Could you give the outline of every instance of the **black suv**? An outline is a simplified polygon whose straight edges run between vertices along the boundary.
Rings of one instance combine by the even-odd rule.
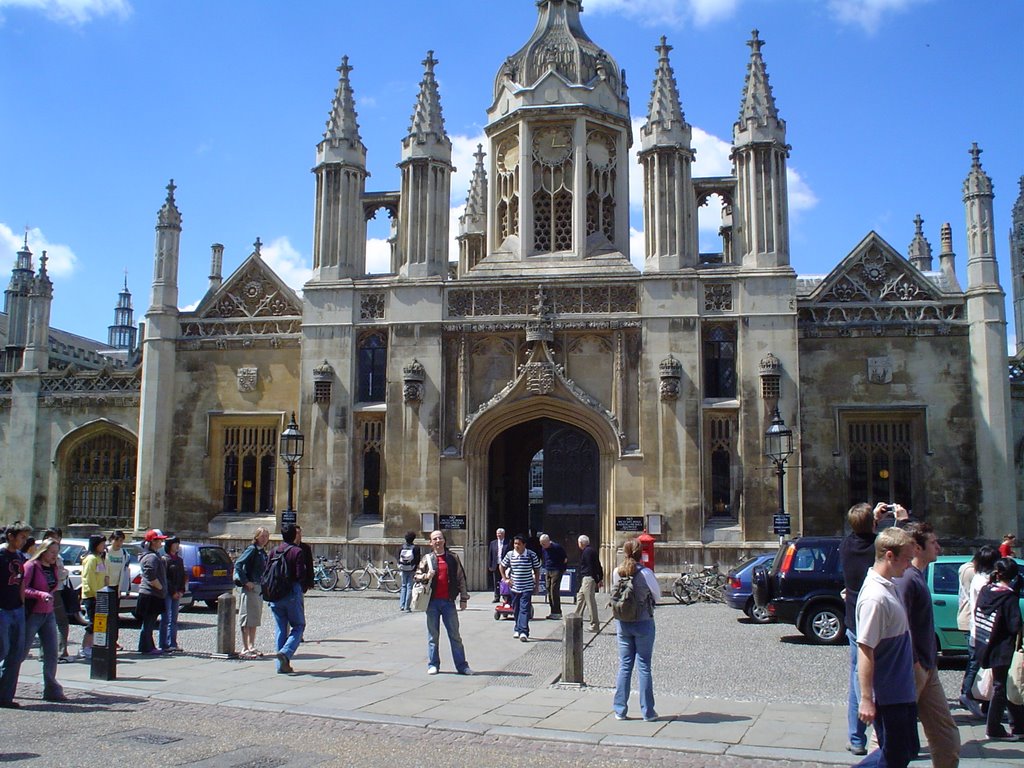
[[[841,593],[844,583],[839,557],[840,537],[800,537],[783,543],[769,567],[759,566],[752,573],[753,597],[758,607],[766,607],[770,615],[780,622],[793,624],[813,642],[820,644],[839,644],[845,641],[845,608]]]

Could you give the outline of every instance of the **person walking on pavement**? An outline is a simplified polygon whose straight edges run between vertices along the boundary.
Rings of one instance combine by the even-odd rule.
[[[304,599],[304,585],[307,580],[307,567],[306,556],[303,550],[298,544],[301,540],[300,528],[294,523],[284,523],[281,527],[282,543],[273,550],[270,557],[271,562],[275,556],[283,557],[287,567],[287,572],[291,585],[284,597],[270,603],[276,624],[276,645],[277,673],[282,674],[289,674],[294,671],[290,663],[302,641],[305,624]],[[272,567],[268,560],[268,569]]]
[[[14,701],[20,669],[24,656],[25,624],[24,595],[24,560],[19,553],[32,529],[18,520],[4,530],[4,545],[0,552],[0,708],[19,708],[20,704]]]
[[[906,532],[898,528],[890,528],[880,532],[875,541],[875,563],[869,570],[859,591],[856,608],[857,617],[858,675],[860,686],[859,716],[864,723],[875,727],[880,747],[856,765],[863,767],[907,768],[909,761],[917,757],[920,747],[917,724],[917,693],[914,676],[913,647],[907,615],[893,581],[904,574],[916,552],[916,545]]]
[[[584,609],[589,610],[590,616],[589,631],[596,633],[600,631],[600,624],[597,607],[596,592],[603,582],[604,572],[596,549],[590,545],[590,540],[588,536],[582,534],[578,539],[578,546],[581,551],[579,570],[580,584],[576,600],[574,615],[583,617]]]
[[[184,562],[180,554],[180,539],[176,536],[171,536],[166,539],[162,557],[166,572],[167,582],[164,600],[164,606],[159,629],[159,647],[165,652],[172,652],[180,650],[177,644],[177,630],[180,599],[184,593],[187,585],[187,577]]]
[[[847,750],[857,756],[867,755],[867,741],[866,724],[859,717],[860,692],[858,675],[857,622],[856,606],[860,588],[875,559],[875,547],[876,531],[880,523],[887,518],[894,519],[898,526],[906,524],[909,518],[908,512],[900,504],[890,505],[882,501],[873,507],[866,503],[855,504],[848,511],[847,520],[852,532],[840,542],[839,555],[844,581],[845,622],[850,651],[848,699],[847,706],[848,736]]]
[[[421,559],[421,552],[419,546],[415,545],[416,532],[408,531],[405,535],[405,543],[399,550],[396,560],[401,576],[400,601],[400,612],[411,612],[411,602],[413,577]]]
[[[140,582],[137,609],[142,622],[139,637],[138,652],[142,654],[159,655],[163,652],[154,643],[153,632],[157,628],[158,620],[163,611],[167,582],[166,569],[159,552],[163,542],[167,538],[160,529],[149,529],[144,536],[142,546],[144,551],[140,559],[141,578]]]
[[[488,560],[488,573],[490,585],[493,589],[493,603],[498,603],[500,600],[500,586],[501,578],[498,569],[499,565],[510,548],[510,544],[506,537],[506,532],[504,528],[498,528],[496,531],[496,539],[491,541],[489,545]]]
[[[82,606],[88,622],[86,626],[81,651],[81,657],[87,661],[91,659],[92,651],[96,602],[96,598],[99,591],[107,586],[107,568],[105,560],[106,550],[106,540],[104,536],[97,534],[89,536],[87,553],[82,563],[81,580],[81,586]]]
[[[266,528],[261,526],[256,528],[251,543],[234,563],[234,582],[239,588],[239,622],[243,646],[242,657],[252,657],[261,655],[256,647],[256,633],[262,621],[263,601],[261,595],[260,582],[267,565],[266,547],[270,538],[270,531]]]
[[[58,555],[56,566],[60,589],[53,604],[54,614],[58,632],[58,663],[64,663],[70,661],[67,647],[69,636],[70,624],[61,591],[65,585],[68,575],[63,559]],[[58,543],[58,551],[63,537],[61,528],[55,527],[46,530],[43,536],[44,540],[50,539]]]
[[[470,597],[464,568],[459,558],[447,549],[445,536],[441,530],[435,530],[430,535],[431,552],[421,558],[414,579],[420,583],[430,583],[431,595],[426,611],[428,668],[427,675],[437,675],[440,669],[439,633],[442,620],[448,636],[455,669],[461,675],[472,675],[461,636],[459,618],[455,606],[456,596],[459,601],[459,610],[465,610]]]
[[[975,611],[975,625],[976,649],[981,667],[992,670],[993,690],[986,720],[986,737],[990,739],[1019,741],[1024,735],[1024,706],[1009,701],[1007,697],[1008,673],[1014,653],[1021,648],[1022,619],[1018,595],[1012,587],[1019,573],[1019,567],[1013,558],[1001,558],[994,564],[989,583],[980,591]],[[1011,729],[1009,733],[1003,728],[1002,719],[1007,708],[1009,710]]]
[[[542,534],[539,540],[542,551],[543,563],[546,573],[546,585],[549,610],[548,619],[558,620],[562,618],[560,596],[560,592],[562,577],[566,569],[567,557],[565,549],[558,543],[551,540],[549,534]]]
[[[639,698],[641,713],[645,721],[655,721],[658,717],[655,707],[652,670],[652,660],[655,635],[654,607],[661,594],[654,572],[641,565],[641,548],[638,539],[632,538],[623,543],[623,560],[616,572],[620,579],[631,579],[634,598],[641,607],[641,618],[635,621],[618,621],[617,637],[619,652],[619,667],[613,705],[616,720],[627,720],[628,704],[633,667],[637,666]]]
[[[893,580],[906,612],[911,633],[918,714],[928,742],[932,765],[936,768],[956,768],[959,764],[961,741],[958,727],[951,714],[942,685],[938,677],[937,663],[938,657],[932,599],[924,574],[929,564],[934,562],[942,552],[932,525],[915,521],[903,529],[913,538],[917,553],[902,577]]]
[[[999,557],[998,552],[994,547],[986,545],[978,549],[973,559],[974,572],[967,590],[967,606],[969,619],[968,650],[968,659],[961,687],[959,702],[970,714],[979,719],[986,719],[981,704],[973,695],[973,687],[980,669],[980,657],[976,640],[976,609],[979,596],[982,590],[989,582],[989,577]]]
[[[507,553],[499,565],[501,577],[509,587],[512,597],[512,608],[515,619],[514,637],[523,642],[529,642],[529,625],[532,596],[539,582],[540,561],[535,552],[526,548],[526,541],[524,535],[516,535],[513,540],[513,549]]]
[[[68,700],[56,678],[58,663],[58,631],[53,608],[60,599],[58,591],[63,586],[58,577],[57,562],[59,558],[59,542],[45,538],[25,568],[26,627],[24,648],[26,659],[31,643],[38,634],[40,641],[40,658],[44,678],[43,699],[47,701],[59,702]]]

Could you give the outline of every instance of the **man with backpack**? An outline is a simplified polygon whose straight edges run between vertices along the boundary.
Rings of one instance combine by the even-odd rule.
[[[416,533],[409,530],[405,535],[405,542],[398,552],[397,561],[399,570],[401,574],[400,605],[400,612],[411,612],[411,599],[414,573],[421,559],[420,548],[414,544]]]
[[[305,625],[303,584],[307,578],[306,558],[301,548],[296,545],[298,526],[291,523],[284,523],[281,527],[282,543],[271,552],[267,566],[260,583],[263,599],[269,603],[276,622],[277,673],[288,674],[293,672],[290,662],[301,642]]]

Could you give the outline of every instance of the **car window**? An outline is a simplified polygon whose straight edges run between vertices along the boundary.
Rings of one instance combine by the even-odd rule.
[[[959,590],[959,583],[958,572],[960,563],[939,563],[937,562],[932,565],[933,571],[932,592],[936,594],[957,595]]]
[[[816,546],[800,547],[795,554],[792,571],[801,572],[824,572],[828,554],[827,548]]]
[[[200,564],[207,566],[232,566],[232,562],[227,552],[220,547],[199,547],[199,554]]]
[[[59,553],[62,560],[65,565],[80,565],[83,556],[86,550],[85,546],[71,544],[61,545]]]
[[[750,567],[761,560],[761,555],[756,557],[750,558],[740,564],[736,566],[732,569],[735,573],[739,573]]]

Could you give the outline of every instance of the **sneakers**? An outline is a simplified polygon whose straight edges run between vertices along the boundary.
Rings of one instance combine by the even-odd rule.
[[[627,720],[627,716],[624,714],[615,713],[614,716],[617,721],[623,721]]]
[[[854,755],[858,756],[862,756],[867,754],[866,746],[862,745],[856,745],[852,743],[848,743],[846,747],[847,751]]]
[[[645,722],[654,722],[658,721],[659,717],[657,713],[655,713],[649,716],[644,716],[643,718]]]
[[[520,632],[517,631],[513,633],[513,638],[515,639],[519,639],[521,635],[520,636]]]
[[[546,618],[549,620],[562,620],[562,614],[551,614]]]
[[[587,628],[587,631],[595,634],[600,632],[600,627],[598,626],[596,627],[592,626]]]
[[[290,661],[284,653],[277,653],[276,658],[278,662],[278,667],[277,672],[280,674],[289,674],[293,672],[293,669],[290,664]]]
[[[474,674],[473,670],[467,666],[460,670],[459,674],[466,676],[473,676]]]
[[[439,671],[438,667],[433,665],[429,665],[427,669],[427,675],[437,675]]]
[[[529,641],[529,636],[524,633],[519,635],[519,638],[521,642],[525,643]]]

